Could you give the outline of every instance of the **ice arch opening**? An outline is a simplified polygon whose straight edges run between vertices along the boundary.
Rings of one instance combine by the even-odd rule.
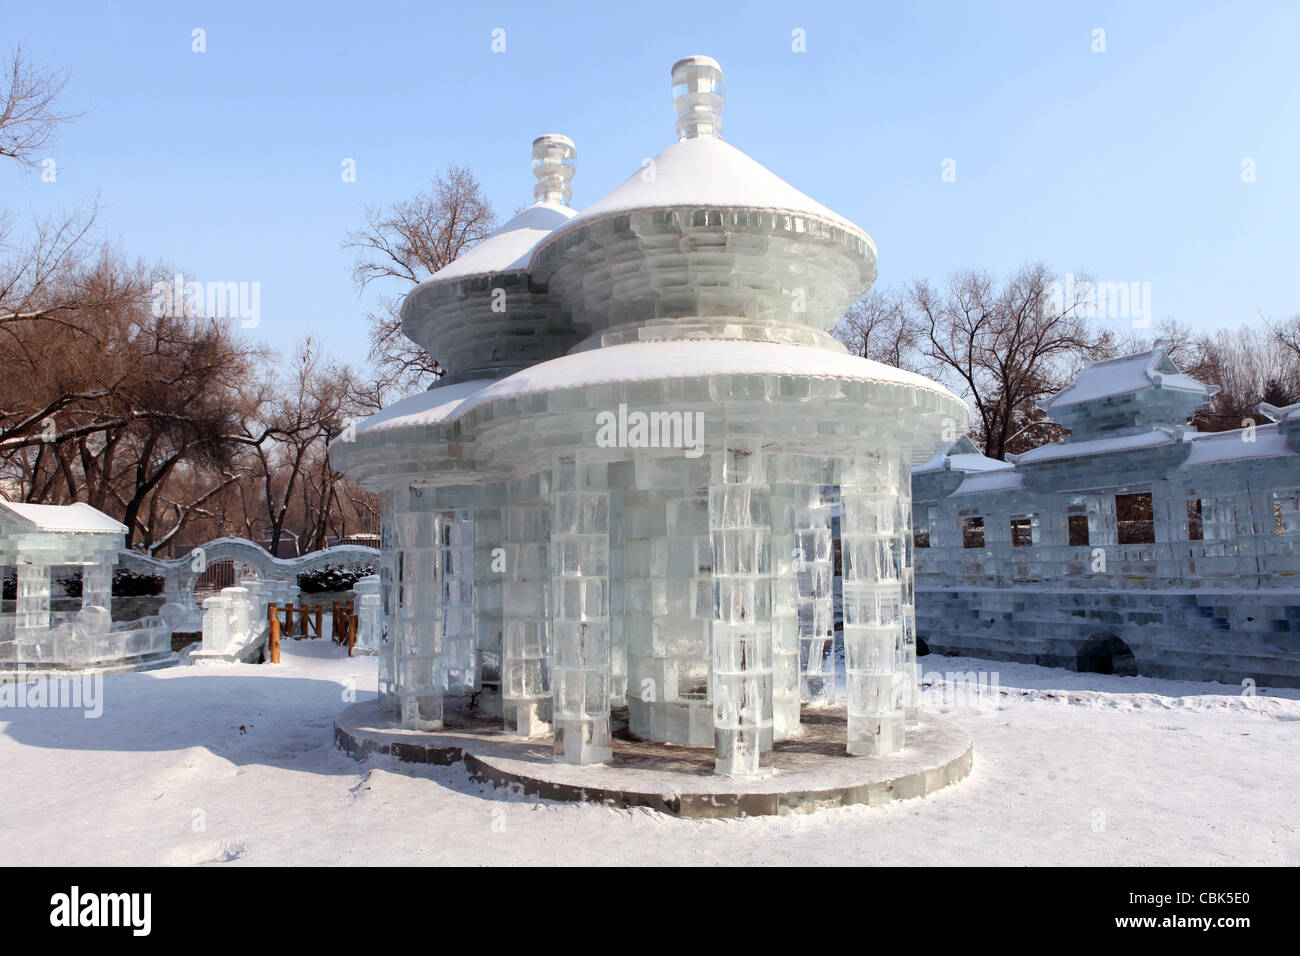
[[[1082,672],[1136,676],[1137,672],[1136,658],[1131,648],[1124,641],[1113,635],[1106,634],[1091,637],[1080,649],[1076,657],[1076,670]]]

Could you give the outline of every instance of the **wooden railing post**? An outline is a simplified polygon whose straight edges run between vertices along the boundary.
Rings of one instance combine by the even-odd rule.
[[[284,633],[286,637],[294,637],[294,604],[290,602],[286,604],[286,617]]]
[[[279,615],[275,604],[270,604],[268,608],[269,616],[269,635],[268,639],[270,662],[274,664],[280,663],[280,624]]]
[[[315,636],[319,638],[322,636],[322,625],[323,605],[317,604],[315,610]]]

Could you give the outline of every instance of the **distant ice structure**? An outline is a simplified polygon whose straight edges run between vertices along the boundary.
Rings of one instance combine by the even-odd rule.
[[[865,231],[790,186],[720,137],[724,79],[717,61],[697,55],[672,67],[679,139],[582,213],[567,207],[576,149],[565,136],[543,136],[534,142],[535,204],[407,295],[401,311],[404,331],[450,370],[432,389],[387,407],[330,448],[332,460],[382,498],[381,599],[387,639],[379,654],[380,699],[409,729],[438,729],[445,695],[471,693],[517,736],[552,736],[556,761],[595,764],[611,757],[611,708],[626,706],[631,733],[655,741],[714,748],[717,773],[748,776],[768,772],[773,742],[798,732],[801,701],[828,703],[835,695],[826,652],[832,626],[830,507],[841,507],[849,753],[888,754],[904,746],[908,704],[916,687],[909,470],[935,453],[942,433],[967,421],[965,404],[930,379],[850,355],[827,333],[876,277],[876,248]]]
[[[997,462],[982,456],[968,438],[958,440],[913,470],[918,632],[932,650],[1059,666],[1256,686],[1300,686],[1300,406],[1261,406],[1259,419],[1228,432],[1198,433],[1185,423],[1217,390],[1181,373],[1159,343],[1148,351],[1089,365],[1042,409],[1071,432],[1068,438]]]
[[[171,628],[157,615],[130,622],[112,623],[112,574],[127,528],[85,503],[57,506],[0,501],[0,564],[17,566],[15,612],[0,614],[0,669],[45,668],[74,668],[143,663],[164,658],[171,653]],[[82,608],[77,612],[60,614],[51,610],[51,570],[66,565],[80,565],[82,573]]]

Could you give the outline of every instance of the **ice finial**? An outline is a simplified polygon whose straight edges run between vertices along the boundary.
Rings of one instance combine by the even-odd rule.
[[[671,75],[677,118],[676,127],[681,140],[708,136],[720,138],[722,127],[721,111],[724,100],[724,85],[722,69],[716,60],[710,57],[698,55],[685,58],[674,64]]]
[[[569,137],[558,134],[546,134],[533,141],[532,160],[533,173],[537,181],[534,190],[535,200],[558,205],[567,205],[572,196],[572,189],[569,182],[576,172],[573,162],[576,158],[576,149],[573,142]]]

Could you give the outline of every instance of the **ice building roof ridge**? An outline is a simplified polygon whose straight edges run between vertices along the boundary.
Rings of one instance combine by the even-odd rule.
[[[912,474],[922,474],[943,471],[957,471],[965,473],[980,473],[1012,470],[1015,466],[1008,462],[989,458],[980,452],[967,434],[937,451],[933,457],[926,462],[913,468]]]
[[[1300,419],[1300,402],[1284,406],[1275,406],[1269,403],[1261,402],[1257,409],[1275,422],[1280,422],[1286,420]]]

